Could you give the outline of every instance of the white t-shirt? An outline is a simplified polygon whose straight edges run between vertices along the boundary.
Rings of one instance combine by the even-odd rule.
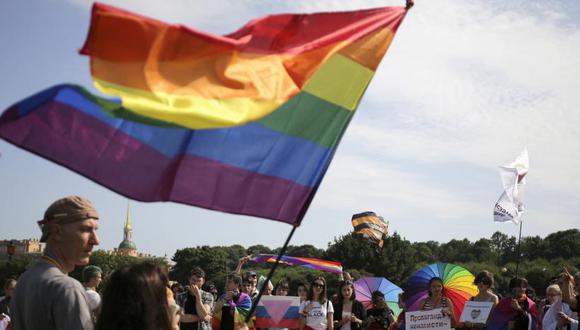
[[[100,295],[95,291],[94,290],[89,288],[84,288],[86,289],[85,294],[86,292],[87,301],[89,305],[91,311],[94,312],[100,307],[101,299]]]
[[[572,312],[568,304],[558,301],[550,306],[550,307],[546,312],[543,318],[542,323],[542,329],[547,330],[553,330],[557,329],[558,318],[557,317],[558,312],[562,312],[568,316],[572,316]]]
[[[351,321],[346,322],[348,323],[343,324],[340,328],[342,330],[351,330]],[[343,311],[342,314],[342,319],[346,318],[350,319],[352,314],[351,312],[347,312]]]
[[[308,304],[312,303],[312,308],[309,312],[306,318],[306,326],[310,327],[310,328],[323,330],[328,328],[327,315],[329,313],[334,313],[332,302],[328,301],[322,305],[317,301],[312,301],[307,300],[302,302],[299,309],[300,314]]]
[[[7,328],[10,323],[10,317],[7,315],[3,313],[1,314],[5,317],[2,319],[0,319],[0,330],[4,330],[7,329]]]

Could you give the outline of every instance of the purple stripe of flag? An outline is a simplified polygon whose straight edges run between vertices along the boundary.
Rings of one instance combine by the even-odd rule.
[[[134,199],[147,202],[162,201],[171,201],[234,213],[262,217],[289,223],[294,223],[303,216],[315,192],[315,188],[309,188],[290,181],[241,169],[212,160],[196,156],[182,155],[171,159],[143,143],[108,125],[67,105],[51,100],[20,119],[14,107],[6,111],[0,119],[2,126],[0,137],[18,146],[64,166],[112,190]]]

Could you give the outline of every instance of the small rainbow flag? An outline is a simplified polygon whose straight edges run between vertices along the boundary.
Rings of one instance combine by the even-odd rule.
[[[312,258],[297,257],[287,256],[282,256],[280,262],[281,263],[290,266],[298,266],[325,271],[336,273],[342,273],[342,267],[341,263],[337,262],[330,261]],[[275,263],[278,255],[264,254],[258,254],[254,258],[250,259],[255,262],[262,263]]]
[[[245,293],[241,292],[238,296],[232,299],[228,300],[225,299],[225,292],[217,301],[223,301],[223,307],[229,307],[226,312],[233,318],[233,330],[253,328],[253,319],[250,319],[248,323],[246,323],[246,318],[251,310],[252,302],[250,296]],[[219,309],[213,313],[211,322],[212,324],[212,329],[218,330],[222,329],[221,325],[224,309]]]

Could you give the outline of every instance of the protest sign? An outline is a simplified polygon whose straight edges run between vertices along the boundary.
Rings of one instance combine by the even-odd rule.
[[[460,322],[464,322],[477,323],[485,324],[491,312],[493,306],[493,302],[485,302],[467,301],[465,305],[462,313],[460,317]]]
[[[451,327],[451,321],[449,317],[443,315],[440,308],[436,309],[423,311],[406,312],[405,316],[406,322],[406,329],[411,330],[427,329],[442,330],[449,330]]]

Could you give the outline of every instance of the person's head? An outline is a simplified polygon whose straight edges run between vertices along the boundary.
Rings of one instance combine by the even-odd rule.
[[[93,288],[97,288],[101,282],[102,280],[102,269],[97,266],[93,265],[89,265],[84,268],[82,272],[82,280],[86,287]]]
[[[256,291],[257,287],[257,277],[255,272],[246,272],[246,273],[242,279],[242,291],[247,294],[252,294]]]
[[[405,301],[406,297],[404,292],[400,292],[398,296],[398,307],[402,310],[404,310],[406,308],[406,304]]]
[[[176,282],[172,284],[170,288],[173,293],[174,297],[176,297],[183,292],[183,287],[180,283]]]
[[[551,284],[553,285],[549,285],[546,289],[546,297],[550,304],[553,304],[557,302],[561,299],[561,295],[562,293],[560,287],[556,284]]]
[[[236,273],[232,273],[226,276],[226,284],[225,291],[238,291],[242,283],[242,278]]]
[[[209,284],[208,287],[208,291],[215,297],[217,297],[218,293],[218,291],[217,287],[213,284]]]
[[[353,284],[353,282],[349,280],[344,280],[346,281],[341,281],[339,285],[338,300],[341,304],[344,301],[354,301],[356,296]]]
[[[377,290],[372,292],[371,297],[372,304],[374,308],[379,308],[377,309],[383,308],[387,305],[386,304],[385,298],[383,293]]]
[[[125,265],[114,271],[102,292],[102,302],[100,315],[96,326],[97,330],[110,329],[171,329],[171,313],[169,307],[167,293],[167,276],[160,267],[148,261],[135,264]]]
[[[526,291],[528,286],[528,281],[524,278],[519,278],[515,277],[517,278],[512,278],[509,283],[509,289],[510,293],[513,298],[520,298],[526,295]]]
[[[307,300],[313,301],[315,300],[321,303],[327,302],[326,301],[327,290],[326,285],[326,281],[323,276],[322,278],[320,276],[313,279],[310,284],[310,288],[307,296]]]
[[[275,290],[275,295],[278,296],[287,296],[289,291],[289,285],[288,281],[284,280],[280,280],[277,284]]]
[[[99,239],[96,232],[98,228],[98,222],[99,216],[95,208],[91,202],[83,197],[75,196],[70,196],[58,200],[52,203],[45,212],[43,219],[38,222],[42,232],[40,242],[46,242],[46,250],[56,255],[63,263],[64,270],[68,272],[73,270],[75,265],[87,265],[94,246],[99,244]]]
[[[480,292],[484,292],[489,289],[493,287],[494,282],[494,278],[492,273],[486,270],[484,270],[480,272],[475,276],[474,283],[478,288]]]
[[[252,281],[256,283],[257,283],[258,279],[258,274],[254,271],[248,270],[250,271],[247,271],[243,274],[242,279],[244,281]]]
[[[274,287],[271,281],[268,281],[264,289],[264,295],[271,296],[269,295],[273,295],[272,294]]]
[[[298,283],[297,288],[297,294],[300,298],[301,302],[302,301],[306,300],[308,293],[309,290],[307,284],[300,282],[302,283]]]
[[[190,276],[188,280],[190,285],[196,285],[200,290],[205,282],[205,272],[199,267],[193,267],[193,268],[190,272]]]
[[[17,281],[14,279],[7,279],[5,283],[3,288],[4,294],[7,297],[11,297],[13,294],[17,284]]]
[[[438,297],[442,296],[443,292],[443,280],[438,277],[434,277],[429,280],[428,285],[428,293],[429,297]]]

